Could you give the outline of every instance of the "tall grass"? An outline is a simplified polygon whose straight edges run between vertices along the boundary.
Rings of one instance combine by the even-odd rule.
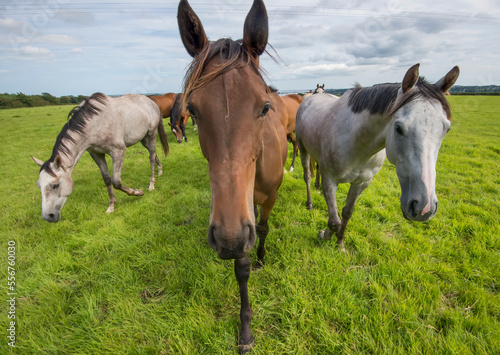
[[[438,214],[428,224],[411,223],[403,219],[399,206],[399,187],[394,167],[387,163],[359,200],[345,236],[347,253],[338,253],[334,243],[315,238],[318,230],[326,227],[328,209],[320,193],[313,194],[314,211],[305,210],[306,194],[300,167],[285,176],[271,220],[265,268],[250,275],[249,290],[254,313],[252,327],[256,339],[255,354],[313,353],[490,354],[500,352],[499,243],[500,149],[500,97],[450,97],[454,117],[451,130],[444,141],[438,162],[437,192],[440,203]],[[221,261],[206,243],[210,200],[207,165],[200,151],[195,131],[188,130],[189,143],[177,144],[170,133],[171,155],[164,163],[164,175],[157,179],[156,190],[134,198],[118,192],[114,214],[105,214],[109,199],[98,169],[86,153],[74,170],[75,189],[62,211],[62,221],[52,225],[40,219],[41,199],[36,183],[39,172],[30,155],[46,160],[71,107],[43,107],[0,111],[2,168],[0,179],[3,196],[0,201],[1,261],[0,274],[1,296],[7,301],[7,241],[17,242],[16,349],[9,349],[21,354],[97,354],[235,354],[239,328],[239,295],[231,261]],[[147,151],[139,145],[127,150],[122,180],[131,187],[147,190],[149,180]],[[0,301],[0,353],[7,353],[8,304]],[[346,196],[347,186],[341,186],[338,195],[340,209]]]

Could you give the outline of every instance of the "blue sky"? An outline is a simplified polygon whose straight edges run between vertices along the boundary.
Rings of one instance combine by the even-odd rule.
[[[268,73],[269,83],[281,90],[307,90],[325,82],[327,88],[347,88],[358,82],[366,87],[376,83],[401,81],[407,69],[415,63],[421,63],[421,75],[435,82],[456,64],[462,69],[457,85],[479,85],[500,84],[500,42],[497,37],[500,32],[500,6],[493,1],[476,0],[414,1],[342,0],[264,0],[268,10],[270,29],[269,40],[281,59],[280,67],[266,56],[260,62]],[[185,50],[179,37],[176,17],[177,1],[147,0],[141,3],[124,0],[87,1],[51,0],[3,0],[0,4],[0,92],[34,94],[48,92],[54,95],[87,95],[99,91],[108,94],[180,92],[185,70],[191,59]],[[221,0],[209,1],[191,0],[191,5],[203,22],[207,34],[212,41],[222,37],[241,38],[244,19],[251,5],[252,0]]]

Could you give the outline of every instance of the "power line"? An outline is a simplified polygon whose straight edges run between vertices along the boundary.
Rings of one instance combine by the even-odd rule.
[[[417,11],[377,11],[361,9],[354,9],[349,7],[335,8],[322,7],[314,8],[303,6],[280,6],[272,5],[267,7],[270,15],[285,16],[296,16],[301,15],[305,17],[341,17],[374,18],[383,17],[409,20],[413,19],[436,22],[462,22],[488,24],[500,24],[500,17],[479,15],[467,15],[421,12]],[[85,11],[95,15],[106,14],[128,15],[149,13],[162,14],[177,13],[177,2],[157,3],[141,3],[135,4],[122,2],[118,3],[95,3],[75,3],[59,5],[39,4],[26,4],[4,5],[2,11],[3,17],[10,16],[42,15],[47,13],[68,14],[80,14]],[[225,14],[247,14],[249,5],[237,4],[220,4],[194,4],[197,13],[210,13],[219,12]]]

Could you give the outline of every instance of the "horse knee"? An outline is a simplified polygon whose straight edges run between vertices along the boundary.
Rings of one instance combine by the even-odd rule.
[[[117,180],[113,179],[112,182],[113,187],[116,189],[121,189],[122,187],[122,185],[121,180]]]
[[[340,221],[334,220],[329,220],[328,223],[328,228],[334,233],[338,233],[341,227],[341,225]]]

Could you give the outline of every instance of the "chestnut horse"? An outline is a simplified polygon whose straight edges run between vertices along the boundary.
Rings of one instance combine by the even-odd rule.
[[[176,98],[177,94],[173,93],[165,93],[167,94],[159,95],[149,95],[148,97],[154,101],[158,106],[160,109],[163,118],[167,118],[170,117],[175,98]]]
[[[181,93],[176,95],[172,108],[170,118],[170,125],[172,133],[176,136],[178,143],[182,143],[183,140],[188,141],[185,131],[185,128],[190,116],[188,111],[182,107],[182,102],[184,94]]]
[[[284,126],[287,136],[288,140],[292,143],[293,147],[293,156],[291,165],[289,170],[291,173],[294,169],[295,160],[297,155],[298,150],[298,146],[295,137],[296,114],[300,105],[304,99],[303,96],[296,94],[288,94],[280,97],[284,105],[284,109],[286,114],[279,117],[284,116],[286,122],[281,122]]]
[[[208,162],[211,193],[211,209],[208,233],[208,242],[221,259],[234,259],[235,274],[238,282],[241,300],[240,318],[242,324],[239,342],[239,352],[250,351],[254,340],[251,330],[252,309],[250,305],[247,286],[251,268],[251,264],[247,253],[259,238],[257,253],[259,261],[263,263],[265,252],[265,239],[268,233],[268,219],[276,201],[278,189],[281,185],[287,154],[287,145],[285,132],[277,116],[276,108],[271,107],[272,99],[260,71],[259,58],[266,48],[268,36],[268,20],[266,8],[262,0],[255,0],[245,20],[243,40],[236,41],[226,38],[210,43],[199,18],[186,0],[181,0],[178,9],[178,22],[181,38],[187,51],[194,59],[186,75],[185,86],[185,98],[190,114],[196,117],[199,133],[199,140],[202,152]],[[256,218],[255,204],[261,206],[259,223],[255,226]]]

